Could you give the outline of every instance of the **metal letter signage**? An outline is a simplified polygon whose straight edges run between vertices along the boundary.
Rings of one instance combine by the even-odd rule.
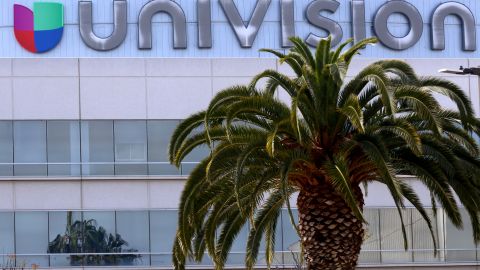
[[[197,0],[198,12],[197,10],[198,22],[198,44],[199,48],[212,48],[212,27],[211,8],[211,4],[210,0]]]
[[[327,30],[332,36],[332,43],[335,47],[341,40],[343,36],[343,31],[340,25],[336,22],[320,15],[320,11],[326,10],[333,13],[337,10],[341,3],[333,0],[324,1],[326,0],[314,0],[307,8],[306,15],[307,19],[311,24],[323,29]],[[322,38],[314,34],[310,33],[306,41],[310,46],[315,46],[319,43]]]
[[[450,15],[454,15],[458,16],[461,20],[463,24],[463,50],[468,51],[476,51],[476,28],[474,15],[472,13],[465,5],[455,2],[448,2],[438,6],[434,12],[432,19],[432,50],[445,50],[445,18]]]
[[[352,21],[353,37],[356,43],[366,38],[365,17],[365,4],[364,0],[352,0]]]
[[[262,45],[279,49],[293,46],[288,38],[304,33],[303,37],[310,46],[315,47],[328,34],[333,35],[332,44],[336,45],[344,39],[344,31],[353,37],[356,42],[370,36],[376,36],[384,46],[380,50],[389,49],[403,51],[415,46],[424,48],[428,46],[434,51],[448,50],[448,56],[460,54],[450,51],[457,48],[446,48],[445,39],[448,31],[456,30],[457,25],[462,27],[462,51],[467,52],[477,52],[477,27],[475,15],[466,4],[445,0],[430,0],[440,4],[431,12],[433,18],[426,18],[425,10],[420,11],[414,6],[426,0],[379,0],[366,4],[366,0],[313,0],[309,1],[277,0],[250,0],[109,0],[113,5],[113,23],[108,15],[107,23],[113,26],[111,35],[102,37],[97,35],[94,30],[93,11],[100,15],[106,12],[92,8],[94,0],[61,0],[65,2],[78,3],[78,23],[67,17],[69,33],[73,27],[78,27],[80,36],[84,44],[80,51],[90,48],[97,51],[108,51],[116,49],[125,42],[132,42],[134,34],[128,32],[128,27],[138,27],[138,46],[127,45],[121,55],[143,55],[161,56],[174,54],[171,50],[153,49],[153,31],[158,31],[165,23],[152,22],[154,16],[159,13],[167,14],[171,19],[173,38],[173,49],[186,49],[189,45],[187,41],[188,35],[199,37],[194,41],[190,40],[190,46],[196,43],[197,47],[176,55],[209,56],[213,54],[228,55],[232,49],[236,50],[235,55],[255,55],[240,48],[252,48],[261,28],[270,37],[279,37],[276,41],[262,39]],[[24,49],[33,53],[48,52],[61,44],[63,29],[63,3],[56,3],[40,1],[33,4],[33,10],[15,3],[16,0],[1,0],[13,4],[13,35]],[[389,20],[393,14],[401,14],[409,20],[401,25],[408,27],[408,33],[402,37],[389,30]],[[234,41],[219,42],[215,45],[215,40],[225,39],[223,31],[231,29],[238,40],[239,46],[231,47]],[[446,20],[450,16],[458,17],[460,22],[447,27]],[[413,54],[420,54],[434,57],[439,54],[417,50]],[[421,39],[424,31],[430,31],[431,40]],[[10,50],[0,50],[0,57],[10,55]],[[139,10],[138,14],[128,17],[129,10]],[[137,48],[151,50],[147,53],[136,53]],[[199,52],[199,49],[210,49],[214,52]],[[253,7],[253,12],[245,11],[245,7]],[[11,46],[6,35],[5,47]],[[137,16],[139,21],[127,21]],[[164,32],[161,38],[170,39]],[[349,8],[344,5],[350,5],[350,13],[344,12]],[[310,32],[315,27],[320,33]],[[99,17],[100,22],[105,23],[105,18]],[[182,5],[189,11],[185,14]],[[374,14],[368,19],[365,14]],[[264,24],[267,15],[270,21]],[[368,26],[373,20],[373,28]],[[376,10],[365,10],[372,7]]]
[[[293,46],[292,42],[288,38],[293,37],[296,35],[295,29],[294,6],[294,0],[281,0],[281,21],[282,47],[289,47]]]
[[[250,21],[246,27],[241,16],[233,0],[220,0],[220,4],[226,15],[230,24],[236,35],[242,47],[247,48],[252,47],[261,25],[262,25],[265,16],[269,6],[270,6],[271,0],[258,0]]]
[[[168,0],[153,0],[144,5],[139,14],[138,31],[138,37],[139,49],[152,49],[152,19],[155,14],[162,12],[169,14],[171,16],[173,25],[173,32],[174,48],[179,49],[187,49],[187,39],[186,18],[183,10],[180,5],[175,2]]]
[[[96,35],[93,30],[92,7],[92,1],[80,1],[78,5],[79,7],[79,25],[81,38],[87,46],[98,51],[106,51],[114,49],[121,45],[125,40],[127,33],[127,4],[126,0],[116,0],[113,2],[114,10],[114,29],[112,35],[106,38],[101,38]]]
[[[421,14],[414,6],[407,2],[395,0],[384,4],[379,10],[375,19],[374,26],[376,34],[381,42],[389,48],[397,50],[403,50],[411,47],[417,43],[421,37],[423,32],[423,22]],[[408,18],[411,28],[408,34],[404,37],[399,38],[391,34],[388,28],[388,18],[395,13],[400,13],[404,15]]]

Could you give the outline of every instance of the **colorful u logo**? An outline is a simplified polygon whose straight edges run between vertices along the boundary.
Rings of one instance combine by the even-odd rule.
[[[35,2],[33,5],[33,11],[26,7],[21,5],[14,5],[14,32],[17,40],[23,48],[33,53],[41,53],[46,52],[56,47],[61,40],[63,34],[64,24],[64,11],[63,4],[59,3],[41,2]]]

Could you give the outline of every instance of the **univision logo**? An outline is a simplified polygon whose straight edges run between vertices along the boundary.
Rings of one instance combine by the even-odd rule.
[[[35,2],[33,5],[33,11],[24,6],[16,4],[14,6],[14,30],[15,36],[20,45],[27,50],[33,53],[41,53],[46,52],[56,47],[62,38],[64,26],[64,11],[63,4],[47,2]]]
[[[311,0],[306,7],[304,19],[314,28],[322,29],[332,35],[334,46],[344,38],[343,24],[328,17],[324,13],[335,14],[342,4],[351,3],[351,23],[352,35],[357,42],[367,37],[367,27],[371,27],[367,22],[372,22],[375,35],[384,46],[393,50],[406,50],[415,45],[421,40],[425,26],[424,15],[412,4],[406,1],[388,0],[378,1],[384,2],[371,18],[366,18],[366,0]],[[248,21],[243,18],[234,0],[188,0],[180,2],[196,5],[196,18],[198,45],[199,49],[210,49],[214,46],[213,29],[214,22],[212,17],[213,3],[220,6],[239,43],[242,48],[251,48],[253,45],[269,9],[273,8],[272,0],[254,0],[256,5]],[[34,2],[33,10],[21,5],[14,5],[14,29],[16,38],[22,47],[33,53],[47,52],[57,46],[63,36],[64,20],[63,5],[59,3],[43,2]],[[147,3],[139,10],[137,26],[138,49],[151,51],[153,42],[153,17],[160,12],[170,16],[173,35],[173,49],[187,49],[188,23],[186,14],[179,1],[169,0],[143,0]],[[109,51],[121,46],[126,40],[129,27],[128,18],[128,0],[110,0],[113,4],[113,29],[111,35],[104,37],[99,36],[95,33],[93,23],[93,0],[78,0],[78,27],[82,41],[90,48],[97,51]],[[452,16],[460,17],[464,51],[477,51],[477,34],[475,14],[464,4],[453,1],[441,1],[430,16],[431,50],[445,51],[446,39],[446,18]],[[279,33],[282,48],[292,47],[289,37],[297,36],[295,15],[297,6],[293,0],[273,0],[279,3],[276,7],[280,10]],[[409,20],[409,33],[404,36],[394,36],[389,29],[389,20],[392,14],[401,14]],[[306,37],[306,42],[314,48],[324,37],[311,32]],[[143,1],[129,0],[136,4]]]

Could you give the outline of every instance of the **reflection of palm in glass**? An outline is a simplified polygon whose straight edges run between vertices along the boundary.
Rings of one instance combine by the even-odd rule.
[[[89,265],[93,266],[110,265],[133,265],[136,260],[141,258],[141,255],[133,254],[139,250],[131,249],[125,249],[129,244],[118,234],[108,234],[102,226],[97,227],[97,221],[93,219],[87,220],[77,220],[73,221],[72,212],[67,212],[67,225],[64,235],[58,235],[53,241],[49,242],[48,249],[48,253],[76,254],[70,256],[70,263],[72,266]],[[80,253],[112,253],[112,255],[77,255]],[[131,253],[129,254],[118,254],[120,253]]]

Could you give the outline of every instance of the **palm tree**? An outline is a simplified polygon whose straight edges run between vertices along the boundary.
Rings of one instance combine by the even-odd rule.
[[[411,175],[419,179],[430,191],[435,212],[437,203],[441,204],[446,214],[457,227],[462,228],[462,221],[456,197],[469,213],[476,243],[480,240],[479,206],[480,200],[480,171],[479,148],[472,136],[479,133],[480,122],[475,119],[470,100],[456,84],[437,78],[419,77],[409,65],[399,60],[383,60],[370,65],[346,83],[346,74],[353,57],[364,47],[377,41],[373,38],[365,40],[346,49],[349,41],[332,51],[330,38],[321,41],[313,55],[308,46],[298,38],[291,38],[294,46],[287,55],[271,50],[264,50],[277,56],[281,62],[289,65],[297,76],[292,78],[269,69],[255,77],[249,86],[237,86],[226,89],[215,96],[206,110],[193,115],[182,122],[173,134],[169,150],[171,162],[179,166],[184,158],[196,147],[208,145],[212,153],[201,162],[191,174],[186,183],[179,208],[177,239],[174,245],[174,263],[177,269],[184,269],[186,259],[192,257],[199,262],[207,251],[218,269],[223,269],[232,243],[242,228],[248,224],[250,228],[246,253],[246,265],[249,270],[256,264],[260,244],[264,240],[267,263],[273,263],[276,230],[281,209],[287,207],[292,225],[294,220],[288,199],[298,193],[297,205],[299,213],[298,231],[300,235],[308,269],[355,269],[364,236],[363,197],[361,186],[376,181],[387,186],[399,211],[406,249],[407,243],[401,208],[405,208],[405,200],[411,203],[424,218],[433,236],[431,221],[420,200],[407,181],[396,175]],[[455,103],[459,110],[448,110],[441,107],[434,95],[444,95]],[[286,92],[292,101],[286,105],[276,97],[279,90]],[[265,89],[257,89],[258,81],[266,81]]]

